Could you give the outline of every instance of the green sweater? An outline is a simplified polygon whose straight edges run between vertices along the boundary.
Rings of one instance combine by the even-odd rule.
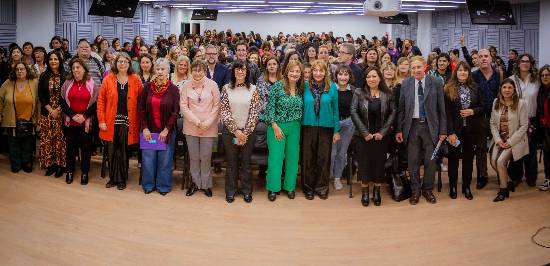
[[[283,122],[300,121],[302,117],[302,112],[303,104],[301,95],[297,94],[294,96],[287,95],[284,89],[282,81],[278,81],[273,84],[269,92],[265,118],[265,122],[269,125],[273,122]]]
[[[338,133],[340,129],[339,126],[338,92],[336,83],[331,83],[329,91],[321,94],[319,113],[319,115],[316,115],[314,107],[314,97],[308,82],[306,84],[303,97],[304,101],[304,110],[302,118],[302,125],[311,126],[327,127],[334,128],[334,133]]]

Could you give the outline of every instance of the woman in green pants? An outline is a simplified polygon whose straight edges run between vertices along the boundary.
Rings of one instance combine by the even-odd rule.
[[[283,162],[286,158],[285,166],[284,190],[286,190],[290,199],[295,198],[296,177],[297,179],[300,144],[300,133],[303,104],[302,95],[304,86],[302,66],[300,62],[290,62],[284,70],[283,80],[276,82],[272,87],[269,93],[265,120],[268,125],[267,138],[269,153],[268,160],[267,183],[268,199],[273,202],[281,189],[281,178]]]

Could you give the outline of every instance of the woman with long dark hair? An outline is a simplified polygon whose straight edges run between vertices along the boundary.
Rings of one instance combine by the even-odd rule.
[[[365,84],[365,88],[357,88],[354,93],[351,106],[351,117],[357,129],[355,139],[357,155],[362,160],[358,160],[358,175],[362,181],[362,193],[361,202],[364,207],[368,206],[370,201],[369,196],[369,185],[373,182],[373,201],[376,206],[381,205],[380,187],[385,181],[385,167],[386,155],[388,151],[389,141],[388,135],[390,135],[397,112],[395,107],[395,103],[392,98],[392,93],[386,85],[381,71],[375,67],[369,67],[366,71]]]
[[[55,177],[61,177],[65,171],[66,161],[66,144],[65,137],[62,126],[62,103],[61,88],[65,81],[66,73],[64,69],[61,55],[58,51],[52,50],[46,57],[47,68],[40,78],[38,86],[38,95],[41,105],[40,130],[41,128],[40,141],[40,155],[39,157],[40,167],[47,169],[45,175],[50,176],[55,173]]]
[[[472,177],[473,167],[474,147],[480,135],[480,118],[484,115],[482,95],[477,84],[473,81],[470,67],[466,62],[462,61],[457,64],[456,69],[448,83],[445,87],[445,95],[447,122],[447,128],[449,147],[448,163],[449,165],[448,170],[450,191],[449,194],[452,199],[456,199],[457,195],[457,186],[459,161],[462,156],[462,192],[467,199],[471,200],[473,197],[470,187]]]
[[[536,152],[537,150],[537,143],[535,139],[535,132],[537,123],[536,119],[537,99],[538,92],[540,85],[537,76],[536,62],[533,56],[529,54],[523,54],[518,57],[517,65],[515,65],[513,73],[515,74],[510,77],[516,84],[516,89],[520,98],[524,100],[528,107],[529,128],[527,132],[529,147],[529,154],[520,161],[516,162],[512,162],[509,166],[509,172],[511,177],[514,182],[513,185],[517,187],[525,175],[526,183],[531,187],[536,186],[538,171],[538,165]]]

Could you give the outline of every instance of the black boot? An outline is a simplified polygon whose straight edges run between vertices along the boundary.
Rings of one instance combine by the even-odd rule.
[[[457,197],[457,185],[455,184],[451,184],[450,186],[450,190],[449,195],[451,199],[456,199]]]
[[[487,185],[488,181],[488,177],[478,177],[477,180],[476,188],[478,189],[482,189]]]
[[[56,171],[55,174],[55,178],[58,178],[62,176],[66,169],[65,168],[65,167],[58,166]]]
[[[66,182],[67,184],[71,184],[73,181],[73,173],[71,172],[67,172],[66,177]]]
[[[380,206],[381,204],[380,186],[379,185],[375,185],[373,191],[373,201],[375,206]]]
[[[51,165],[53,166],[48,167],[45,173],[45,176],[50,176],[54,174],[58,169],[59,168],[55,165]]]
[[[463,187],[462,190],[463,195],[469,200],[472,200],[473,199],[473,195],[469,186],[465,186],[467,187]]]
[[[366,187],[362,187],[362,193],[361,202],[364,207],[367,207],[369,204],[369,188],[367,185]]]
[[[81,180],[80,184],[83,185],[87,185],[88,183],[88,174],[86,173],[82,173],[81,176]]]
[[[507,188],[500,188],[499,193],[498,191],[496,198],[492,201],[496,202],[503,201],[507,198],[509,197],[509,192]]]

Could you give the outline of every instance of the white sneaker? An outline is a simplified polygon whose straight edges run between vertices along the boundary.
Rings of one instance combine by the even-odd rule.
[[[443,163],[442,162],[440,166],[441,168],[442,173],[443,172],[447,172],[448,171],[448,167]]]
[[[543,184],[540,185],[539,188],[540,191],[546,191],[550,189],[550,179],[545,179],[543,183]]]
[[[341,182],[340,178],[335,178],[334,181],[334,186],[335,190],[339,190],[343,189],[343,186]]]

